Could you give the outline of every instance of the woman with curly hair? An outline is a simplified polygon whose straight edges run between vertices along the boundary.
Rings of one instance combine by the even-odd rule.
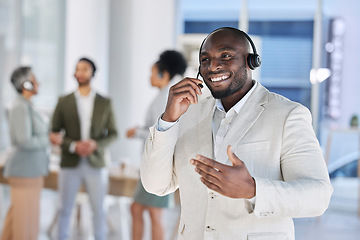
[[[152,87],[156,87],[160,90],[157,96],[151,103],[146,115],[145,125],[142,127],[138,127],[132,128],[127,131],[127,138],[139,138],[145,141],[149,133],[149,127],[153,126],[162,112],[164,112],[166,105],[169,89],[171,86],[181,80],[184,73],[187,67],[186,61],[181,53],[173,50],[163,51],[159,59],[152,67],[152,73],[150,78]],[[144,223],[143,214],[145,210],[148,210],[151,219],[152,239],[155,240],[160,240],[164,239],[164,230],[162,224],[162,209],[169,207],[173,204],[173,195],[159,196],[146,192],[141,182],[139,182],[134,197],[134,201],[131,206],[132,220],[132,240],[141,240],[144,232]]]

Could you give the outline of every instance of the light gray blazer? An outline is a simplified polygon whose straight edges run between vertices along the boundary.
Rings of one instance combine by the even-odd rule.
[[[12,147],[12,150],[6,162],[4,176],[7,177],[37,177],[47,175],[48,171],[48,165],[49,161],[47,151],[49,146],[48,125],[40,115],[22,95],[19,95],[15,100],[9,112],[9,128]]]
[[[332,188],[320,147],[311,125],[311,115],[308,109],[279,95],[271,93],[259,83],[256,88],[233,121],[220,147],[219,161],[231,165],[226,152],[227,146],[231,145],[234,152],[245,164],[256,183],[256,197],[254,206],[248,199],[235,199],[224,196],[207,188],[200,180],[200,175],[196,173],[189,161],[198,154],[213,158],[212,122],[215,100],[211,97],[191,106],[175,125],[166,131],[161,132],[152,127],[146,143],[140,170],[142,182],[146,190],[154,194],[163,195],[174,191],[179,187],[181,203],[181,216],[178,234],[178,239],[195,240],[210,239],[265,240],[291,240],[295,238],[292,218],[299,217],[311,217],[320,215],[327,209],[332,192]]]

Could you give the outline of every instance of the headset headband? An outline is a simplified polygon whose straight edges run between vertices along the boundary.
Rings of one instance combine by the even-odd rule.
[[[257,53],[255,45],[249,35],[243,31],[236,28],[230,27],[222,27],[215,30],[208,34],[208,35],[203,41],[200,47],[199,52],[199,62],[200,60],[200,56],[202,48],[207,38],[212,34],[220,30],[227,30],[236,31],[240,33],[244,36],[246,37],[252,48],[253,52],[252,55],[250,52],[247,58],[248,66],[249,66],[251,70],[253,70],[261,65],[261,59],[259,55]]]

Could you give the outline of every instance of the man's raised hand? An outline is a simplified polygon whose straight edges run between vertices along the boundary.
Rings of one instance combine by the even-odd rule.
[[[197,95],[202,95],[201,88],[198,84],[200,84],[204,81],[198,79],[192,78],[185,78],[170,88],[169,93],[167,105],[164,113],[162,117],[163,120],[169,122],[174,122],[178,120],[182,114],[186,112],[190,104],[195,104],[199,101]]]

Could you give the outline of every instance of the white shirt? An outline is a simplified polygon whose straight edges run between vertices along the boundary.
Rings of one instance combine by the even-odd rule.
[[[222,163],[225,163],[226,159],[221,160],[217,159],[218,151],[219,148],[222,142],[222,141],[226,135],[233,119],[240,111],[245,103],[256,87],[257,86],[257,82],[255,82],[255,83],[245,96],[230,109],[226,113],[221,101],[222,100],[216,99],[214,108],[213,119],[213,125],[212,127],[214,143],[214,155],[216,160]]]
[[[91,90],[89,94],[86,96],[81,95],[79,90],[78,90],[74,92],[76,103],[78,114],[80,126],[80,132],[81,140],[86,140],[90,139],[90,134],[92,118],[93,112],[94,102],[96,94],[95,91]],[[72,142],[70,146],[69,151],[73,153],[75,152],[76,143]]]

